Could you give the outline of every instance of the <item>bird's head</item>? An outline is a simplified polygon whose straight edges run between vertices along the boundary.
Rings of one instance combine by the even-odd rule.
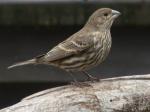
[[[103,8],[96,10],[89,18],[88,22],[87,23],[87,24],[97,28],[110,29],[114,20],[121,14],[119,11],[113,10],[109,8]]]

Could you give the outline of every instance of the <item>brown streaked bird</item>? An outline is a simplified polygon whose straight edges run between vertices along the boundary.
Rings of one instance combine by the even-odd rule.
[[[87,22],[81,30],[74,34],[64,41],[60,43],[49,51],[49,52],[45,54],[23,62],[20,62],[8,67],[9,69],[14,67],[19,66],[30,64],[45,64],[55,66],[60,68],[69,72],[80,71],[82,72],[90,78],[94,78],[86,72],[85,71],[89,69],[98,65],[104,61],[108,55],[110,50],[112,41],[111,40],[111,36],[110,29],[114,20],[120,15],[120,12],[113,10],[109,8],[103,8],[96,10],[89,18]]]

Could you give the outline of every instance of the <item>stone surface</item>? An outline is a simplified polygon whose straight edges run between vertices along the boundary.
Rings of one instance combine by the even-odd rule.
[[[17,104],[6,108],[1,110],[0,111],[1,112],[80,112],[132,112],[149,112],[150,110],[150,101],[148,100],[150,97],[150,75],[146,74],[148,75],[136,76],[130,76],[107,79],[104,79],[99,82],[92,83],[88,82],[91,86],[77,87],[72,85],[64,86],[46,90],[41,92],[37,93],[25,98]]]

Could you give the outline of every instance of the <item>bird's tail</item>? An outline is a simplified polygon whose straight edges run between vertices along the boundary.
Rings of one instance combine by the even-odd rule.
[[[37,59],[35,58],[25,61],[21,62],[19,62],[8,67],[8,69],[14,68],[14,67],[26,65],[31,64],[36,64],[37,63]]]

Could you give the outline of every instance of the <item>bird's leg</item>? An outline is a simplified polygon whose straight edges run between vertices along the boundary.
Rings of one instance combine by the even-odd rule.
[[[72,77],[73,81],[72,83],[71,81],[71,84],[75,83],[79,83],[78,82],[76,79],[76,77],[75,79],[72,72],[69,72],[69,75]]]
[[[83,71],[83,74],[87,76],[89,78],[86,80],[89,80],[93,82],[94,81],[100,81],[100,79],[91,75],[85,71]]]
[[[74,77],[72,72],[69,72],[69,73],[73,80],[74,81],[70,83],[73,85],[79,87],[92,86],[90,84],[83,82],[78,82]]]

